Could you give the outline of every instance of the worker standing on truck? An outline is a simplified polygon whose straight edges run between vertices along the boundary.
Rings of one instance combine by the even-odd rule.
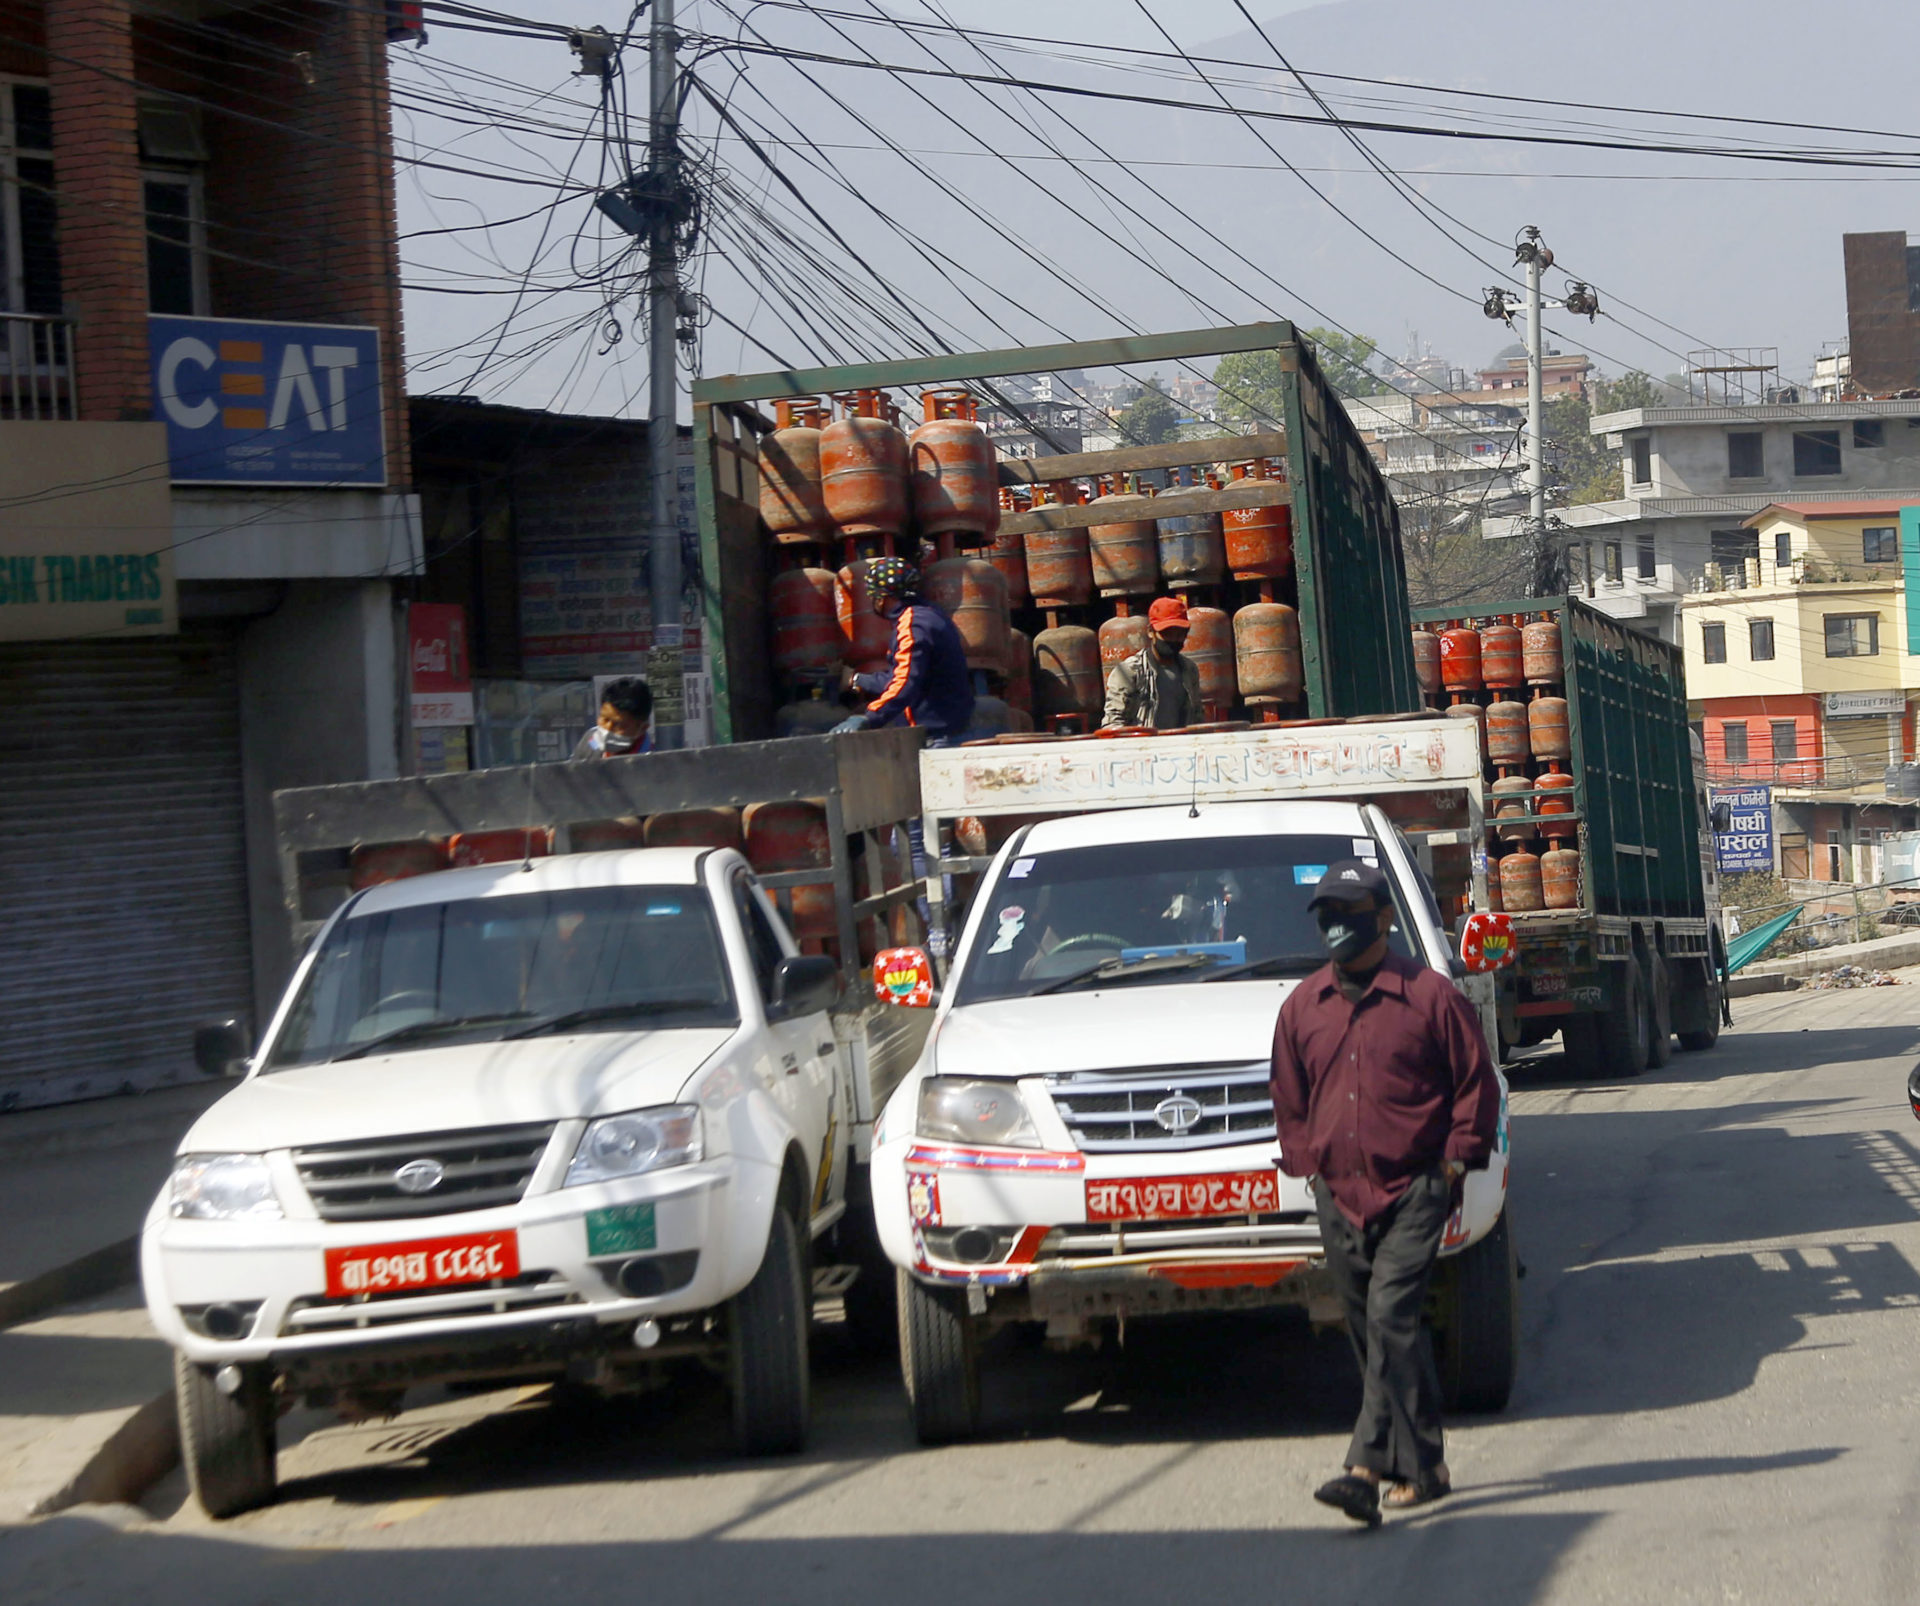
[[[1315,1498],[1359,1522],[1378,1523],[1382,1501],[1390,1508],[1413,1507],[1451,1492],[1440,1415],[1440,1389],[1423,1311],[1441,1240],[1466,1171],[1487,1165],[1495,1143],[1500,1093],[1482,1030],[1471,1006],[1446,975],[1388,950],[1395,915],[1387,880],[1376,864],[1350,858],[1327,867],[1310,901],[1330,963],[1301,982],[1280,1008],[1272,1049],[1272,1085],[1282,1172],[1311,1181],[1329,1271],[1338,1289],[1363,1381],[1363,1401],[1342,1474],[1317,1489]]]
[[[1103,728],[1142,726],[1163,730],[1202,722],[1205,718],[1198,668],[1183,652],[1190,628],[1190,618],[1184,598],[1164,597],[1153,601],[1148,613],[1149,637],[1146,645],[1114,667],[1107,678]]]
[[[865,713],[850,717],[834,729],[841,733],[904,723],[927,730],[927,747],[951,747],[963,734],[972,720],[974,696],[963,644],[952,620],[937,606],[922,597],[920,572],[914,565],[899,557],[884,557],[868,563],[867,582],[874,612],[896,624],[893,655],[888,669],[849,676],[849,685],[872,699]]]
[[[575,760],[617,757],[652,751],[651,719],[653,706],[652,692],[643,678],[628,676],[609,681],[602,692],[598,723],[583,736],[570,756]]]

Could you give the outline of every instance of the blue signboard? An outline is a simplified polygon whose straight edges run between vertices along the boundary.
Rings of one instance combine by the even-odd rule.
[[[1774,838],[1770,786],[1757,786],[1748,788],[1721,790],[1711,793],[1712,802],[1727,802],[1731,811],[1730,830],[1715,835],[1716,859],[1721,873],[1774,870]]]
[[[155,415],[166,426],[173,482],[278,486],[380,486],[386,483],[379,332],[373,328],[154,315],[149,320]]]

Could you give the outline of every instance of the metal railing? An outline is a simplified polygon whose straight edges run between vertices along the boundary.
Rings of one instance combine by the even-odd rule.
[[[1920,927],[1920,877],[1891,881],[1864,883],[1799,881],[1798,885],[1817,889],[1781,902],[1736,909],[1741,930],[1752,930],[1795,906],[1803,910],[1802,918],[1776,938],[1761,958],[1782,958],[1816,949],[1911,933]],[[1723,919],[1736,911],[1729,905],[1723,910]]]
[[[1883,773],[1864,774],[1855,760],[1845,754],[1825,757],[1735,762],[1708,762],[1705,767],[1706,778],[1711,785],[1772,785],[1810,789],[1850,790],[1862,786],[1883,784]]]
[[[0,420],[74,420],[78,415],[74,320],[56,316],[0,311]]]

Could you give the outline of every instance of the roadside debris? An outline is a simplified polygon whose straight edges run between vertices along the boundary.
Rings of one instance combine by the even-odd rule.
[[[1850,965],[1844,965],[1808,978],[1802,984],[1809,990],[1831,990],[1900,985],[1900,979],[1891,972]]]

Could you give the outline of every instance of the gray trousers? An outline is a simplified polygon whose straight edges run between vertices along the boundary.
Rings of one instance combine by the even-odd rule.
[[[1312,1185],[1329,1268],[1345,1306],[1349,1335],[1363,1381],[1363,1402],[1344,1464],[1369,1469],[1390,1481],[1415,1483],[1430,1477],[1444,1458],[1440,1388],[1423,1312],[1442,1234],[1451,1209],[1452,1188],[1442,1169],[1417,1176],[1384,1215],[1360,1230],[1345,1218],[1319,1178]]]

